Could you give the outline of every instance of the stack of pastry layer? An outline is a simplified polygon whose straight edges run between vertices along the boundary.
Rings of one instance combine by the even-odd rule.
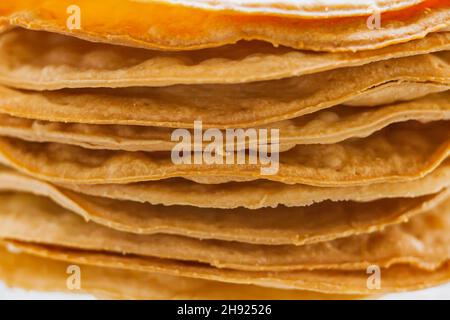
[[[23,0],[0,2],[0,187],[0,277],[7,285],[37,290],[88,292],[102,298],[163,299],[266,299],[351,298],[420,289],[450,281],[450,163],[447,159],[450,148],[450,1],[439,0],[319,1],[215,1]],[[258,128],[279,130],[279,170],[273,175],[262,175],[258,164],[174,164],[170,154],[177,143],[170,138],[176,128],[192,129],[198,119],[205,129]],[[81,286],[74,288],[67,285],[71,266],[79,266]],[[80,28],[68,27],[79,18]]]

